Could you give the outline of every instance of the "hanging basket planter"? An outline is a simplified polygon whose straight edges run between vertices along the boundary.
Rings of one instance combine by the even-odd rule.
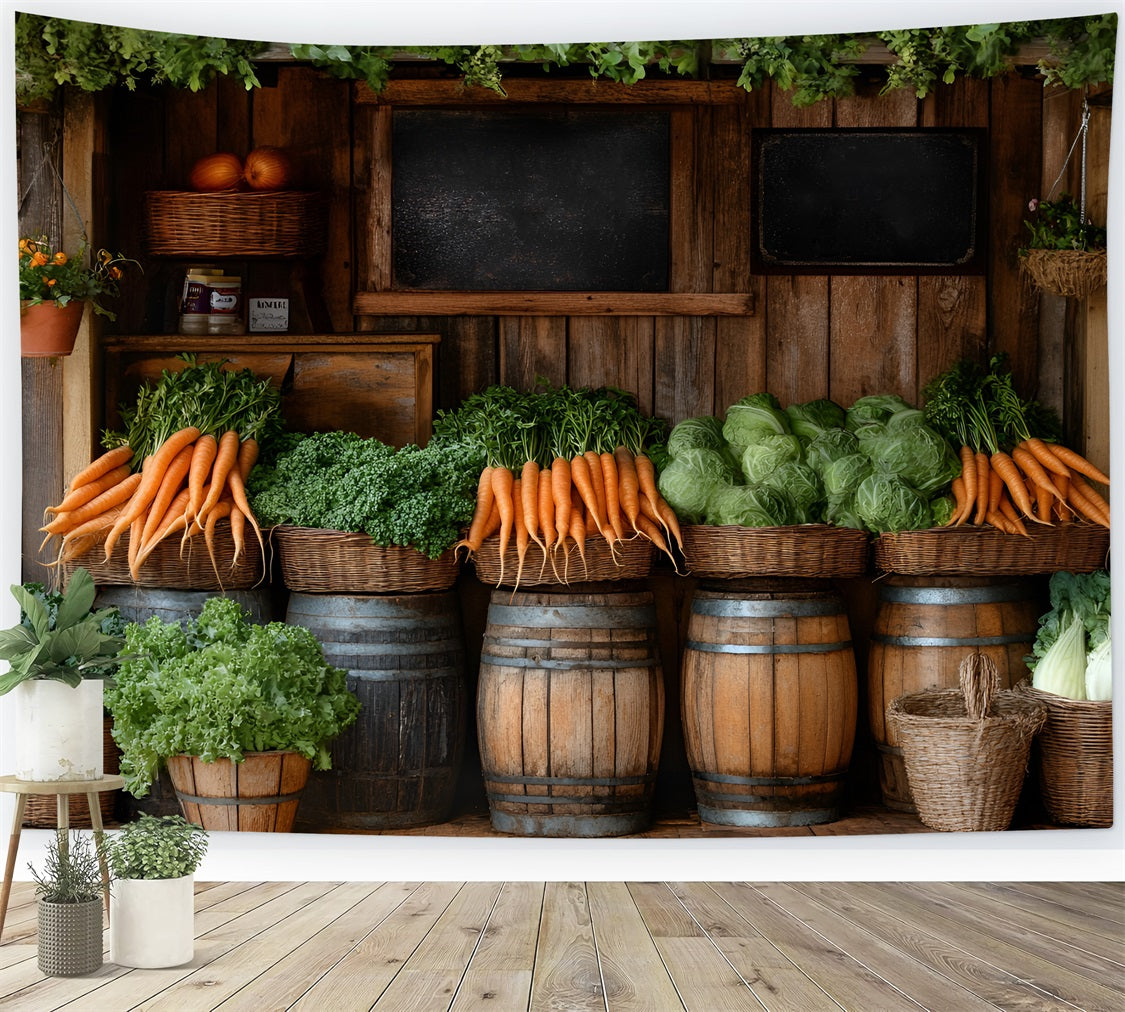
[[[1045,293],[1065,297],[1084,298],[1104,287],[1107,280],[1107,259],[1105,251],[1031,249],[1021,256],[1021,270],[1029,277],[1036,288]]]
[[[33,305],[21,302],[20,328],[22,357],[50,357],[65,356],[72,353],[85,308],[85,302],[71,301],[64,306],[58,306],[53,300]]]

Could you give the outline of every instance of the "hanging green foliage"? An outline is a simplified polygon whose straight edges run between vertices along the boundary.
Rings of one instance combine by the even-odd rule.
[[[750,92],[772,80],[797,106],[852,94],[859,63],[874,42],[883,43],[896,59],[886,67],[885,92],[908,87],[920,98],[961,76],[988,78],[1009,70],[1020,47],[1034,40],[1046,42],[1048,54],[1036,63],[1045,83],[1077,88],[1112,82],[1117,18],[1115,14],[1061,19],[888,31],[874,35],[818,35],[694,41],[599,42],[565,44],[399,47],[292,44],[289,55],[342,79],[365,81],[376,93],[384,88],[398,64],[422,60],[454,67],[466,86],[483,87],[504,95],[503,68],[518,64],[538,64],[544,71],[584,65],[592,77],[633,85],[653,72],[684,77],[698,77],[712,62],[741,64],[737,83]],[[140,83],[163,84],[199,90],[217,75],[233,77],[249,89],[259,86],[253,63],[267,50],[267,43],[162,33],[18,13],[16,20],[17,99],[22,102],[49,97],[61,84],[96,91],[120,85],[133,89]]]

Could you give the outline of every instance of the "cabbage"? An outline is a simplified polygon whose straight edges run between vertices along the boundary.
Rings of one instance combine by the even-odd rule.
[[[759,441],[747,446],[741,457],[740,470],[747,484],[754,484],[766,480],[770,474],[784,463],[801,460],[802,450],[800,441],[796,436],[790,435],[771,434],[762,436]]]
[[[837,526],[862,530],[866,529],[864,523],[855,511],[853,499],[849,497],[838,502],[829,502],[825,510],[825,522]]]
[[[844,428],[846,413],[842,407],[831,400],[822,398],[809,401],[802,404],[792,404],[787,406],[785,411],[789,418],[790,426],[794,434],[806,442],[810,441],[826,430]]]
[[[888,424],[879,432],[862,431],[859,438],[863,452],[867,453],[875,470],[898,476],[924,495],[929,495],[949,484],[962,470],[960,459],[948,442],[930,426],[916,423],[895,427]]]
[[[899,411],[913,407],[897,395],[883,394],[862,397],[855,401],[846,413],[845,427],[851,431],[855,431],[863,425],[873,422],[885,424],[892,415]]]
[[[854,502],[856,513],[870,532],[879,533],[926,529],[932,527],[932,514],[928,501],[916,490],[896,476],[880,472],[874,472],[862,481],[856,491]]]
[[[667,451],[673,459],[686,449],[702,448],[720,451],[726,444],[722,434],[723,423],[719,418],[712,416],[701,416],[686,419],[675,426],[669,435],[667,442]]]
[[[733,525],[757,527],[770,526],[783,526],[791,523],[791,508],[784,495],[776,489],[761,485],[745,485],[716,488],[707,501],[706,523],[713,525]]]
[[[762,483],[783,493],[793,505],[791,523],[809,523],[818,521],[823,514],[824,490],[820,479],[814,470],[807,465],[797,461],[792,461],[783,464],[773,471]]]
[[[826,497],[830,503],[853,497],[861,482],[872,473],[871,463],[864,454],[854,453],[839,458],[828,465],[822,472],[822,479]]]
[[[842,428],[827,429],[806,445],[804,455],[804,461],[823,478],[828,465],[838,458],[859,452],[859,441],[854,434]]]
[[[888,428],[893,429],[926,424],[924,412],[920,409],[912,407],[907,407],[897,411],[888,418],[885,423]]]
[[[788,416],[778,407],[772,407],[765,403],[745,403],[746,398],[728,408],[722,432],[723,436],[733,447],[743,448],[758,441],[761,436],[773,434],[790,434]]]
[[[767,408],[774,410],[781,411],[781,405],[776,396],[768,392],[760,392],[745,396],[736,401],[734,405]]]
[[[680,519],[689,523],[701,523],[709,494],[718,486],[732,484],[735,479],[735,472],[723,454],[715,450],[702,448],[688,448],[679,453],[659,475],[658,490]]]
[[[930,504],[932,516],[932,525],[936,527],[946,526],[951,519],[956,508],[956,503],[953,497],[948,495],[943,495],[931,499]]]

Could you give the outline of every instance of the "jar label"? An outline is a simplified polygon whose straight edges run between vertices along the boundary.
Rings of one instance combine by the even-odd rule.
[[[187,314],[208,314],[211,310],[211,292],[207,285],[195,280],[187,280],[184,285],[181,312]]]
[[[241,292],[234,290],[210,289],[210,314],[215,315],[238,315],[241,310]]]

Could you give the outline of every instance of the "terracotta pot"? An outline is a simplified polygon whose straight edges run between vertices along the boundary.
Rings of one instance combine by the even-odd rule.
[[[72,351],[85,308],[85,302],[72,301],[61,307],[50,301],[35,305],[21,304],[21,357],[68,356]]]

